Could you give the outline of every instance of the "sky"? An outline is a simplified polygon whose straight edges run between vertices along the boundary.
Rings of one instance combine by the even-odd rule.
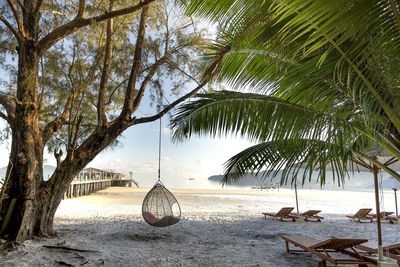
[[[228,137],[226,138],[212,138],[208,136],[199,137],[197,136],[179,143],[173,143],[171,139],[171,132],[168,125],[170,121],[166,115],[162,120],[161,170],[161,180],[166,186],[177,187],[189,187],[193,182],[193,187],[203,187],[208,185],[207,180],[209,176],[215,175],[223,173],[223,166],[224,162],[234,155],[252,144],[245,139]],[[87,167],[92,167],[120,172],[129,176],[129,172],[133,172],[133,178],[138,182],[141,187],[150,187],[157,181],[158,167],[158,154],[159,120],[151,123],[136,125],[126,130],[120,138],[120,145],[114,148],[105,150],[96,157]],[[6,166],[8,161],[10,143],[4,141],[0,146],[0,167]],[[54,156],[46,151],[44,155],[45,164],[49,165],[56,166],[56,162]],[[151,114],[150,108],[147,108],[148,103],[144,103],[144,110]]]
[[[223,163],[230,157],[251,145],[248,141],[238,138],[223,138],[197,137],[178,143],[172,143],[167,118],[163,119],[162,134],[161,157],[161,181],[166,185],[170,185],[176,187],[181,187],[182,183],[194,183],[190,178],[195,178],[196,183],[206,184],[209,176],[223,173]],[[121,172],[127,175],[132,171],[133,177],[142,186],[149,187],[157,181],[158,159],[158,145],[159,121],[150,123],[134,126],[125,131],[124,135],[120,138],[121,144],[113,149],[107,149],[98,155],[88,166],[103,169],[110,169],[116,172]],[[9,146],[6,142],[0,145],[0,167],[7,165],[9,153]],[[45,164],[55,166],[56,162],[53,155],[46,152],[44,156],[45,160]]]
[[[238,153],[252,144],[246,140],[239,137],[235,138],[231,137],[217,138],[213,138],[209,136],[194,136],[189,139],[179,142],[173,142],[171,130],[169,126],[169,119],[176,109],[172,109],[167,115],[162,118],[161,153],[161,181],[167,186],[177,188],[200,187],[204,188],[208,187],[208,177],[215,175],[222,174],[224,170],[223,165],[229,158]],[[92,161],[88,166],[103,169],[111,169],[129,175],[129,171],[133,173],[133,178],[138,182],[140,186],[151,187],[157,180],[158,173],[159,133],[159,120],[153,122],[132,126],[124,132],[120,139],[121,145],[115,148],[105,150]],[[139,111],[135,116],[149,116],[156,113],[155,107],[150,104],[149,92],[146,92]],[[163,101],[164,104],[173,102],[177,97],[171,94],[165,93]],[[187,84],[182,93],[193,90],[194,84]]]
[[[161,180],[165,185],[178,186],[182,183],[191,183],[193,177],[198,182],[204,183],[209,176],[223,173],[223,163],[230,157],[248,147],[249,143],[239,138],[224,138],[212,139],[208,137],[196,137],[186,141],[178,143],[171,143],[171,134],[165,118],[162,129],[161,162]],[[126,131],[121,140],[122,146],[102,153],[91,162],[89,166],[105,169],[112,169],[123,172],[128,173],[132,171],[134,179],[144,186],[149,186],[157,181],[158,159],[158,145],[159,121],[151,123],[132,127]]]

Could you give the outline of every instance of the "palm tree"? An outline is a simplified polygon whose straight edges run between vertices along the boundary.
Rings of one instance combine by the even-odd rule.
[[[376,189],[376,172],[378,167],[387,171],[400,181],[400,175],[376,160],[376,154],[370,154],[367,148],[374,144],[387,150],[395,159],[400,160],[400,45],[399,40],[400,21],[399,2],[392,0],[274,0],[257,1],[243,0],[187,0],[186,5],[188,12],[219,23],[219,39],[210,50],[222,57],[214,76],[237,90],[248,88],[258,93],[219,92],[199,95],[198,99],[181,107],[172,122],[176,138],[186,138],[195,133],[200,134],[223,135],[229,132],[247,137],[260,143],[241,152],[226,163],[225,184],[238,179],[247,171],[259,171],[266,167],[266,174],[277,174],[279,169],[285,168],[280,182],[295,178],[300,168],[305,166],[303,181],[316,167],[320,168],[321,183],[325,182],[325,166],[329,163],[340,182],[353,165],[347,163],[364,159],[372,162]],[[379,215],[379,203],[376,199],[379,259],[382,260],[382,242]]]
[[[236,90],[247,89],[253,93],[244,93],[224,91],[198,95],[198,99],[180,107],[172,122],[176,138],[186,138],[193,134],[224,135],[228,132],[244,136],[259,143],[236,155],[227,162],[224,182],[232,182],[248,171],[258,171],[267,168],[266,174],[277,174],[277,170],[287,168],[282,178],[283,183],[305,165],[304,180],[316,167],[320,168],[321,183],[325,182],[325,166],[330,163],[340,182],[353,165],[347,162],[357,158],[367,159],[400,180],[400,175],[388,167],[378,162],[374,156],[365,152],[372,143],[376,143],[400,160],[400,50],[399,36],[400,26],[399,5],[393,1],[325,1],[321,0],[267,1],[232,0],[219,1],[211,0],[190,0],[185,3],[189,13],[197,15],[219,23],[219,38],[210,49],[210,57],[215,54],[223,55],[214,78],[225,83]]]

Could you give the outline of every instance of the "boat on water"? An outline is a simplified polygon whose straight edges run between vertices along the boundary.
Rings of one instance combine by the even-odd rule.
[[[255,185],[251,186],[251,189],[254,190],[267,190],[272,189],[270,190],[277,189],[279,190],[279,184],[266,184],[264,185]]]

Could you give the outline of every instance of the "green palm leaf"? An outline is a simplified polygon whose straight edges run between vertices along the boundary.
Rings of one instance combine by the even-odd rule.
[[[225,184],[233,183],[247,173],[250,172],[258,174],[262,171],[264,179],[281,175],[281,184],[285,184],[290,180],[292,184],[297,182],[298,175],[302,172],[302,181],[303,185],[306,180],[311,181],[313,171],[322,169],[317,175],[322,187],[326,180],[326,166],[330,166],[334,175],[334,180],[336,179],[339,185],[344,183],[344,179],[347,171],[352,171],[352,164],[348,165],[352,160],[352,152],[351,147],[346,147],[333,144],[319,140],[301,139],[288,139],[281,141],[275,141],[265,142],[249,147],[231,158],[225,163],[225,174],[222,182]]]
[[[382,127],[394,127],[398,133],[400,129],[399,94],[397,93],[399,86],[399,79],[388,77],[388,69],[399,69],[399,29],[390,6],[387,1],[311,1],[278,1],[274,2],[262,1],[250,4],[246,1],[194,1],[188,1],[189,11],[193,14],[198,14],[228,26],[222,27],[225,37],[225,41],[232,50],[226,54],[220,66],[220,79],[237,89],[250,86],[263,92],[272,91],[272,95],[306,103],[320,103],[322,109],[339,107],[348,112],[354,113],[362,108],[364,117],[383,125],[370,124],[371,128]],[[243,21],[240,27],[232,28],[227,21]],[[263,10],[264,20],[260,20],[259,10]],[[352,101],[344,106],[343,98]],[[377,118],[377,116],[385,116],[384,120]]]
[[[209,48],[208,58],[220,59],[213,73],[214,77],[238,91],[245,88],[261,94],[241,94],[233,92],[218,92],[199,96],[195,101],[181,107],[175,116],[173,124],[176,128],[175,138],[184,138],[194,134],[225,135],[230,132],[262,143],[243,154],[249,165],[234,164],[231,171],[259,170],[271,166],[275,170],[292,165],[302,159],[309,164],[309,170],[329,159],[337,168],[336,172],[341,179],[347,167],[345,163],[349,152],[362,157],[362,149],[372,142],[377,142],[400,160],[400,25],[399,4],[391,0],[353,0],[349,1],[299,0],[267,1],[231,0],[220,1],[208,0],[186,0],[188,13],[201,16],[220,25],[218,42]],[[284,158],[275,162],[276,154],[267,149],[268,145],[285,143]],[[251,152],[259,151],[263,144],[269,153],[251,157]],[[303,147],[306,143],[320,152],[302,154],[308,147]],[[400,179],[396,173],[386,169],[390,173]],[[321,171],[321,182],[325,178]]]
[[[190,137],[193,133],[198,134],[203,134],[208,133],[212,136],[223,136],[229,133],[236,135],[240,135],[245,136],[251,140],[256,141],[293,139],[297,138],[302,139],[306,138],[324,140],[333,140],[344,135],[354,139],[357,134],[348,122],[331,114],[321,112],[280,99],[264,95],[249,93],[243,93],[228,91],[221,91],[208,94],[200,94],[196,96],[200,99],[181,106],[170,123],[175,130],[174,135],[175,139]]]

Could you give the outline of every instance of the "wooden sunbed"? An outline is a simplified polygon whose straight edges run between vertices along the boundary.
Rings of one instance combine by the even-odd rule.
[[[382,211],[381,213],[380,211],[380,217],[383,218],[391,215],[395,213],[393,212]],[[377,215],[373,213],[370,213],[369,215],[376,219]]]
[[[400,243],[399,243],[387,246],[383,246],[383,255],[390,258],[397,260],[398,265],[400,265]],[[370,242],[360,244],[356,246],[356,248],[371,254],[378,254],[378,246],[376,242],[374,242],[368,241]]]
[[[397,218],[394,216],[384,216],[386,217],[382,217],[381,220],[383,220],[387,221],[392,224],[396,223],[398,222],[398,218]]]
[[[305,221],[314,220],[320,222],[321,222],[321,219],[325,219],[317,214],[321,212],[320,210],[309,210],[299,215],[303,217]]]
[[[391,216],[395,213],[394,212],[390,212],[384,211],[379,213],[381,214],[380,215],[381,221],[386,221],[392,224],[398,221],[398,218],[394,217],[396,216]],[[369,214],[375,219],[376,219],[376,214]]]
[[[369,213],[373,210],[369,208],[364,208],[362,209],[361,209],[356,213],[353,215],[346,215],[346,217],[352,219],[350,220],[356,221],[360,223],[363,221],[361,220],[367,220],[371,222],[372,222],[373,218]]]
[[[358,264],[358,266],[367,266],[367,264],[372,264],[377,265],[377,261],[371,258],[362,255],[354,249],[355,246],[364,243],[368,241],[367,239],[353,239],[333,238],[323,241],[317,240],[308,236],[294,235],[281,235],[281,238],[285,240],[285,247],[287,252],[293,251],[302,252],[309,252],[318,257],[322,260],[318,264],[318,266],[326,266],[326,261],[336,265],[339,264]],[[346,255],[350,257],[344,258],[333,258],[331,253],[338,253]],[[293,245],[302,249],[303,250],[289,250],[289,242]]]
[[[266,218],[266,216],[270,216],[275,218],[281,221],[284,221],[284,219],[288,220],[295,221],[295,218],[297,218],[297,216],[293,214],[291,214],[291,211],[295,208],[291,207],[284,207],[276,213],[261,213],[265,216],[263,217]]]

